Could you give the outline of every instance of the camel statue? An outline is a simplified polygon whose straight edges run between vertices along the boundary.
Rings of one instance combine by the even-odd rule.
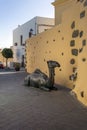
[[[60,64],[56,61],[49,60],[48,62],[47,60],[47,63],[49,71],[49,77],[44,73],[40,71],[42,70],[37,69],[32,73],[27,75],[27,77],[25,77],[24,82],[25,85],[30,86],[36,87],[49,91],[49,90],[53,90],[55,88],[54,85],[54,81],[55,83],[54,79],[55,73],[55,69],[56,67],[60,67]]]

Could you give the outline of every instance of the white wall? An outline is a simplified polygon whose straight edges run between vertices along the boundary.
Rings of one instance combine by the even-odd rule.
[[[52,18],[36,17],[34,17],[34,18],[27,22],[22,25],[18,25],[18,26],[17,28],[13,30],[13,42],[14,50],[13,48],[14,52],[14,54],[13,58],[14,56],[14,61],[16,62],[20,62],[21,64],[22,60],[22,55],[25,55],[25,46],[21,46],[20,39],[21,34],[23,37],[23,42],[21,43],[25,44],[25,41],[29,38],[29,34],[31,27],[33,30],[33,34],[35,35],[42,32],[46,29],[49,29],[53,27],[54,25],[54,19]],[[17,43],[17,46],[15,46],[15,43]]]
[[[22,59],[22,55],[25,55],[25,47],[19,46],[18,47],[14,47],[14,62],[20,62],[21,64]]]
[[[18,25],[18,27],[17,28],[13,30],[13,44],[17,42],[19,46],[20,44],[20,35],[23,35],[23,43],[25,43],[25,40],[29,38],[29,32],[31,28],[33,29],[33,33],[35,34],[39,33],[37,31],[38,26],[39,28],[39,32],[45,31],[43,30],[46,29],[50,29],[54,24],[54,19],[52,18],[48,18],[38,17],[34,17],[34,18],[22,25]]]
[[[14,30],[13,31],[13,44],[17,42],[20,47],[20,35],[23,35],[23,43],[25,43],[25,41],[28,37],[29,39],[29,32],[31,28],[34,30],[34,34],[35,32],[35,18],[31,20],[22,25],[20,25]]]

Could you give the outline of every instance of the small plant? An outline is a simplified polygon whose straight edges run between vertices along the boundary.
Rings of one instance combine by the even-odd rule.
[[[15,70],[18,71],[20,70],[20,63],[16,62],[15,61],[14,66]]]

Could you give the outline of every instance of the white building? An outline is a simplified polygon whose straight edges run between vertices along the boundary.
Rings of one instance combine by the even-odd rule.
[[[28,38],[38,34],[42,32],[47,30],[48,29],[52,28],[54,26],[54,22],[55,22],[53,18],[50,18],[40,17],[37,16],[35,17],[29,21],[27,22],[22,25],[18,25],[18,26],[17,28],[13,30],[13,50],[14,54],[13,59],[14,57],[13,61],[15,62],[19,62],[23,65],[24,65],[25,49],[25,42],[27,38],[28,40]]]

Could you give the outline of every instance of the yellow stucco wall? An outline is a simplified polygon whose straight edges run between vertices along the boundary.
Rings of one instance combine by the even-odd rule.
[[[3,62],[4,62],[4,56],[3,58],[2,54],[0,50],[0,61]]]
[[[86,5],[87,0],[82,1],[72,0],[72,6],[71,6],[62,12],[62,17],[61,15],[62,20],[61,24],[60,24],[49,30],[38,35],[27,40],[26,51],[26,58],[27,62],[26,67],[27,71],[31,73],[32,72],[37,68],[41,69],[41,70],[47,74],[48,74],[48,70],[47,63],[48,60],[54,60],[58,61],[61,65],[61,67],[60,68],[56,68],[55,73],[55,82],[58,84],[60,84],[72,89],[76,93],[79,100],[83,103],[87,105],[87,79],[86,81],[87,73],[87,30],[86,26],[87,22],[87,3]],[[73,74],[76,74],[73,72],[75,67],[76,69],[77,67],[77,76],[76,80],[70,80],[70,76]],[[73,48],[75,52],[73,52],[72,54]],[[57,11],[56,14],[55,16],[57,16]],[[65,5],[66,7],[66,2]]]
[[[62,22],[62,15],[64,11],[65,13],[65,11],[70,9],[72,6],[74,2],[74,0],[56,0],[56,1],[52,3],[54,5],[55,9],[55,25],[61,24]]]
[[[87,2],[86,0],[83,1],[85,2],[76,2],[76,5],[74,6],[72,6],[71,10],[70,8],[70,13],[68,10],[64,13],[63,14],[62,20],[63,22],[66,16],[69,18],[67,20],[68,20],[70,24],[70,20],[71,22],[72,18],[75,22],[75,29],[79,30],[79,32],[83,31],[83,35],[84,36],[80,37],[75,38],[76,46],[77,50],[78,48],[79,53],[77,59],[77,80],[73,82],[73,87],[75,84],[75,88],[73,90],[76,94],[78,99],[84,104],[87,105],[87,30],[86,26],[87,20],[87,5],[85,6],[84,7],[84,3]],[[85,10],[85,16],[81,18],[80,17],[81,12],[84,12]],[[83,41],[85,41],[85,45],[83,45]],[[66,22],[65,20],[66,24],[67,24],[67,21]],[[70,14],[71,12],[71,16]]]
[[[66,86],[70,88],[73,88],[73,82],[69,80],[69,76],[73,73],[72,72],[73,67],[75,67],[77,63],[76,63],[73,65],[70,64],[70,61],[72,58],[70,46],[70,43],[71,37],[68,36],[68,34],[72,35],[72,31],[70,27],[67,29],[66,25],[65,27],[60,25],[61,26],[56,26],[56,27],[41,34],[35,37],[33,37],[27,41],[27,70],[28,72],[32,72],[37,68],[41,69],[42,70],[46,73],[48,74],[48,70],[47,63],[48,60],[54,60],[58,61],[61,65],[61,68],[56,68],[56,74],[55,79],[56,77],[56,83]],[[76,57],[75,58],[76,60]]]

